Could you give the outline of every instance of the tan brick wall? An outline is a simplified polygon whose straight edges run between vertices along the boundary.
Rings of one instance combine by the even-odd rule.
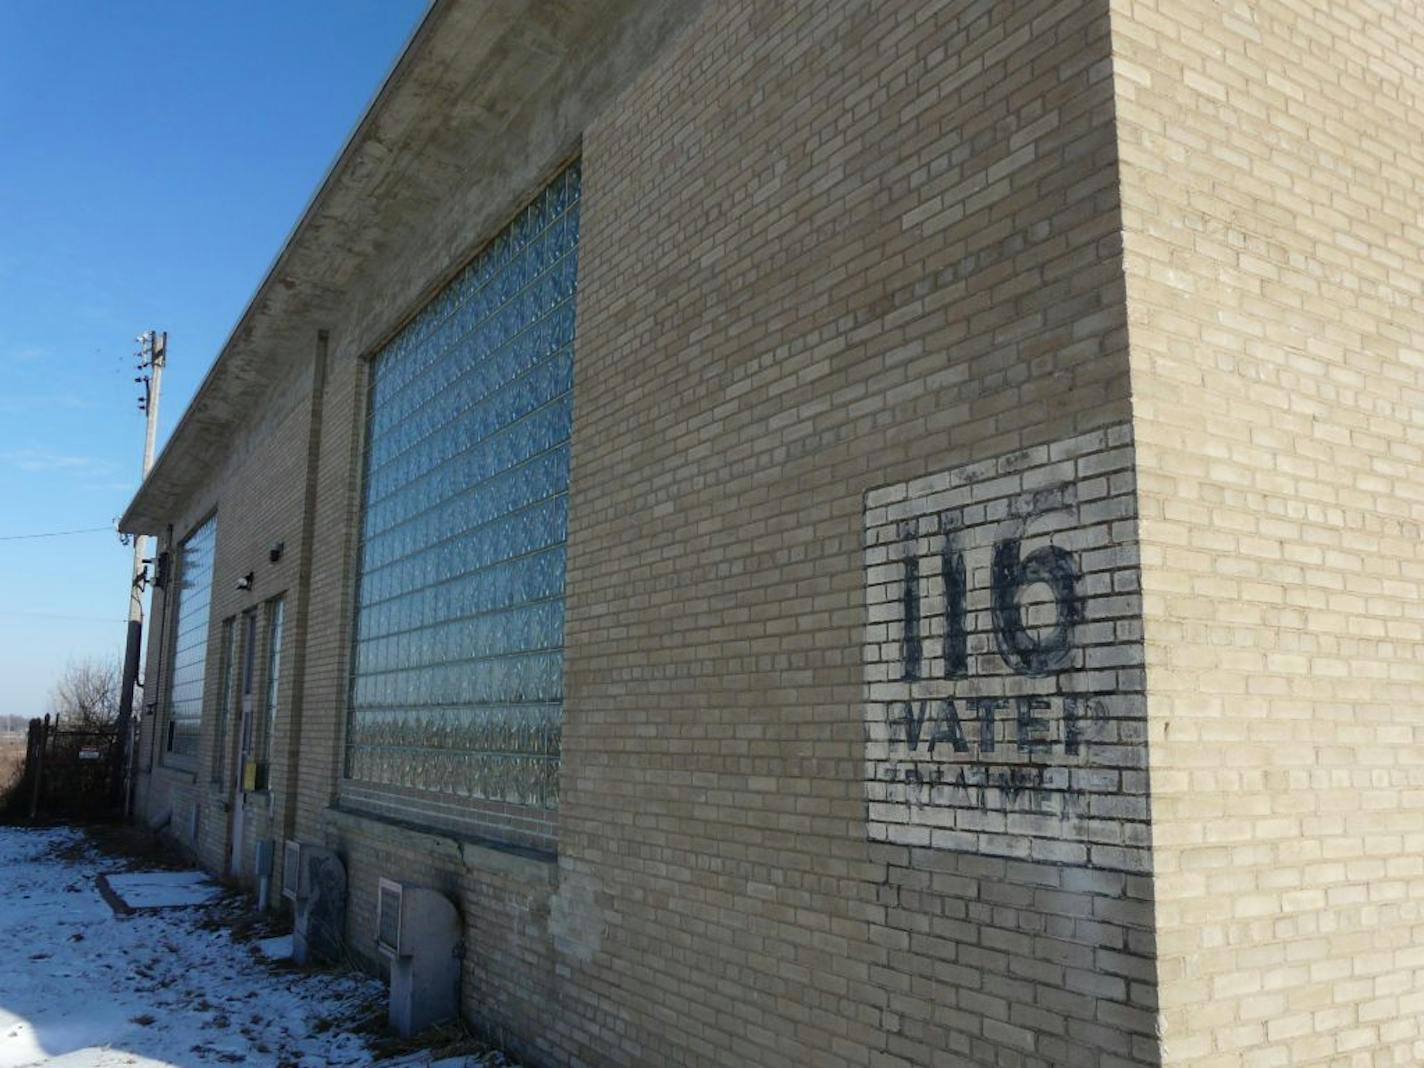
[[[1035,4],[716,5],[587,131],[570,550],[563,826],[557,860],[338,812],[365,391],[363,356],[410,308],[373,330],[370,300],[353,291],[350,320],[331,323],[331,358],[321,398],[295,823],[298,836],[336,845],[349,865],[351,948],[370,967],[376,878],[393,875],[450,893],[467,918],[465,1003],[471,1016],[537,1064],[645,1064],[1130,1066],[1155,1064],[1152,920],[1145,826],[1135,531],[1107,7]],[[977,488],[1045,475],[1074,484],[1079,559],[1094,606],[1094,653],[1077,653],[1081,692],[1124,701],[1091,741],[1113,750],[1100,765],[1053,764],[1035,784],[985,778],[973,807],[937,811],[951,837],[871,831],[866,651],[893,643],[871,618],[872,590],[885,586],[864,554],[871,491],[903,483],[907,500],[940,477]],[[269,397],[261,425],[192,508],[220,507],[216,621],[240,607],[230,584],[282,529],[292,561],[281,588],[296,588],[310,391]],[[1068,718],[1049,682],[1024,722],[1005,718],[1002,731],[1054,731],[1064,753]],[[995,663],[976,600],[975,663]],[[271,821],[251,832],[280,834],[292,799],[279,793]],[[917,759],[916,764],[986,775],[987,761],[957,762]],[[1023,850],[1005,830],[1033,825]],[[172,802],[154,785],[148,810]],[[208,687],[217,685],[215,625]],[[987,566],[972,564],[977,599]],[[260,568],[262,597],[279,588]]]
[[[233,439],[219,476],[195,495],[183,513],[172,520],[175,546],[210,515],[217,515],[217,532],[204,687],[204,712],[198,759],[182,763],[165,758],[162,743],[172,637],[169,613],[174,586],[155,595],[147,630],[146,674],[150,684],[144,703],[158,701],[158,715],[142,718],[136,790],[139,817],[152,826],[166,821],[167,833],[214,871],[225,871],[230,844],[233,777],[238,771],[232,756],[241,716],[235,695],[229,709],[222,781],[214,783],[223,621],[254,609],[258,615],[253,708],[259,738],[266,719],[266,605],[279,594],[286,600],[286,636],[281,659],[271,797],[253,795],[244,829],[245,872],[251,874],[253,843],[260,837],[281,837],[289,802],[285,779],[294,687],[292,618],[299,599],[298,576],[310,406],[310,365],[298,356],[284,378],[271,387],[260,418]],[[268,549],[279,540],[286,546],[278,563],[269,562]],[[255,577],[250,591],[237,590],[237,580],[250,571]],[[192,834],[195,805],[197,836]]]
[[[1219,1068],[1295,1065],[1411,1065],[1424,1063],[1424,444],[1424,111],[1424,24],[1415,5],[1295,0],[1223,5],[1209,0],[1113,0],[1112,11],[1142,524],[1164,1063]]]
[[[544,1027],[595,1065],[1140,1065],[1156,1063],[1151,907],[1142,836],[1110,818],[1114,863],[1073,862],[935,847],[930,835],[874,843],[867,828],[864,647],[868,616],[863,548],[866,491],[1097,433],[1096,452],[1129,416],[1105,5],[891,4],[719,4],[584,137],[585,194],[571,524],[560,885],[550,915],[561,932],[558,998]],[[1122,670],[1128,689],[1142,682],[1131,655]],[[1119,548],[1132,559],[1135,535],[1127,521]],[[1135,568],[1126,568],[1123,595],[1135,600]]]
[[[366,366],[341,333],[333,335],[322,400],[321,431],[314,475],[312,570],[310,590],[310,615],[305,636],[305,671],[296,830],[303,839],[320,840],[323,813],[335,799],[344,763],[341,747],[346,701],[351,623],[354,613],[355,556],[358,543],[362,430],[366,408]]]
[[[376,879],[392,875],[449,893],[466,919],[466,1012],[533,1064],[1011,1066],[1407,1064],[1421,1059],[1421,687],[1421,387],[1419,26],[1371,9],[1255,5],[1100,3],[727,3],[709,9],[583,135],[584,200],[569,568],[563,795],[557,857],[354,814],[340,790],[368,356],[436,283],[379,261],[353,285],[344,315],[313,327],[214,478],[173,521],[179,538],[216,506],[219,522],[207,688],[215,708],[221,619],[287,593],[287,654],[271,811],[253,813],[246,838],[289,833],[337,847],[348,865],[352,956],[371,969]],[[1016,672],[993,597],[995,546],[1028,520],[1017,560],[1053,544],[1072,555],[1082,616],[1069,662]],[[141,812],[170,826],[211,867],[222,868],[229,815],[210,786],[211,719],[195,775],[154,767],[140,777]],[[965,554],[965,662],[951,671],[946,552]],[[1055,608],[1031,597],[1019,606],[1028,643],[1051,643]],[[519,173],[550,173],[568,144],[546,129]],[[162,599],[157,597],[148,659],[161,694]],[[331,331],[325,381],[312,393],[317,326]],[[911,613],[904,595],[911,555],[923,595]]]
[[[982,461],[1033,466],[1071,440],[1090,509],[1132,496],[1105,8],[956,6],[928,20],[909,2],[824,16],[810,4],[770,20],[749,4],[710,12],[586,135],[563,816],[571,820],[555,860],[337,811],[366,384],[363,360],[374,342],[364,317],[333,324],[317,463],[310,622],[307,630],[297,834],[336,845],[349,864],[351,948],[371,968],[376,878],[394,875],[450,893],[467,917],[465,1004],[471,1017],[537,1064],[923,1064],[1154,1064],[1151,920],[1142,824],[1098,789],[1093,832],[1079,825],[1031,856],[869,840],[864,707],[867,572],[862,547],[867,490]],[[1104,593],[1119,595],[1105,689],[1141,695],[1131,509],[1107,533]],[[1122,722],[1122,775],[1142,775],[1140,718]],[[1037,818],[999,796],[989,819]],[[769,57],[755,70],[744,67],[753,41]],[[1125,802],[1141,806],[1141,781],[1127,784]]]
[[[467,1017],[507,1049],[530,1058],[530,1063],[574,1063],[579,1051],[565,1045],[551,1029],[551,1006],[557,1004],[557,965],[549,926],[550,898],[558,882],[558,867],[551,857],[524,854],[333,810],[324,815],[320,829],[302,837],[325,840],[344,856],[348,879],[348,940],[354,960],[372,972],[383,972],[388,965],[375,949],[377,883],[383,877],[437,889],[457,904],[464,923],[462,995]]]

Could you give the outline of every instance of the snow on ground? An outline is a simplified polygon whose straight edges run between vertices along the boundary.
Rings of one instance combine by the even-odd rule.
[[[0,827],[0,1068],[45,1064],[68,1068],[148,1068],[237,1064],[291,1068],[362,1066],[375,1062],[364,1038],[345,1030],[366,1018],[384,995],[383,985],[361,975],[274,969],[265,951],[282,950],[276,939],[261,945],[233,940],[229,928],[202,921],[223,906],[176,908],[117,917],[96,889],[96,877],[124,865],[82,846],[84,835],[71,829],[36,830]],[[461,1058],[458,1062],[476,1068],[482,1061]]]

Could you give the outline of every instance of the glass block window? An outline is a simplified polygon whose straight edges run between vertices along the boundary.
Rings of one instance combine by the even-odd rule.
[[[556,808],[563,691],[563,619],[580,180],[577,163],[559,176],[375,358],[371,371],[347,773],[356,782],[547,809]]]
[[[180,547],[177,572],[177,587],[174,605],[174,643],[168,686],[168,713],[165,751],[178,763],[196,760],[200,733],[217,522],[214,516],[192,533]]]

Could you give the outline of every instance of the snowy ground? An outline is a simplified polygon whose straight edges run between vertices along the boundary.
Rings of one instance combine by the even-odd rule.
[[[365,1039],[348,1029],[369,1019],[383,995],[383,986],[360,975],[300,971],[267,962],[261,943],[234,940],[228,927],[213,920],[232,914],[232,903],[115,915],[96,888],[97,875],[125,868],[125,863],[85,847],[82,833],[68,829],[34,830],[0,827],[0,1068],[42,1064],[74,1068],[243,1065],[304,1068],[369,1065],[376,1060]],[[460,1058],[440,1064],[477,1066],[486,1062]],[[384,1064],[430,1063],[428,1056]]]

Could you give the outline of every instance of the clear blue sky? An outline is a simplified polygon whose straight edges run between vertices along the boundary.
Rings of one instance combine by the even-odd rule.
[[[50,687],[68,660],[122,653],[129,554],[110,532],[22,540],[16,536],[110,525],[137,487],[143,429],[130,357],[135,336],[149,328],[169,331],[169,364],[163,387],[159,439],[162,445],[299,214],[426,9],[426,0],[251,0],[233,3],[4,0],[0,4],[0,518],[5,594],[0,600],[0,715],[45,712]]]

